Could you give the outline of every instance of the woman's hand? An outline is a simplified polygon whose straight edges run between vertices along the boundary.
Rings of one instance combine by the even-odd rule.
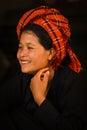
[[[46,69],[42,69],[36,73],[32,79],[31,78],[30,88],[34,98],[35,102],[39,105],[46,99],[46,96],[48,92],[49,86],[48,87],[49,79],[50,75],[49,68],[44,68]]]

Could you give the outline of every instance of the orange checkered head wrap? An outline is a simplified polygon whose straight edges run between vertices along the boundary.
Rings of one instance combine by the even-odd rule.
[[[52,40],[52,46],[56,49],[56,53],[54,58],[53,59],[53,67],[56,68],[60,66],[61,66],[61,64],[63,60],[66,56],[67,54],[70,60],[70,64],[69,62],[68,67],[69,67],[76,72],[80,72],[81,68],[81,65],[75,54],[72,50],[68,42],[70,38],[71,32],[70,34],[70,29],[68,19],[63,16],[60,12],[60,11],[54,8],[53,8],[46,6],[41,6],[39,7],[38,7],[34,9],[32,9],[28,11],[24,14],[23,15],[19,21],[17,28],[17,33],[19,40],[20,38],[20,34],[22,29],[29,24],[29,25],[34,24],[41,26],[44,30],[46,30]]]

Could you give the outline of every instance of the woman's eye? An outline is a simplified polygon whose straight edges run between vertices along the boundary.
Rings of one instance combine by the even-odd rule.
[[[28,49],[33,49],[33,47],[28,47]]]
[[[23,47],[24,46],[20,45],[19,44],[18,49],[22,49]]]
[[[18,46],[18,49],[21,49],[22,47],[23,46]]]

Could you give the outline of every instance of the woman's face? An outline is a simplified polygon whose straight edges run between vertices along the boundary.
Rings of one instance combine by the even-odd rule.
[[[21,35],[19,43],[19,49],[18,47],[17,57],[21,67],[21,70],[23,73],[34,74],[41,69],[49,66],[49,61],[51,58],[50,50],[45,50],[45,49],[39,42],[39,40],[37,36],[31,31],[26,31],[28,32],[23,32]]]

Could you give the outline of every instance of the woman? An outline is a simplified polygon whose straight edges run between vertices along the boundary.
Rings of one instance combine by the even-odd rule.
[[[87,116],[86,95],[87,89],[85,86],[86,77],[83,78],[83,73],[81,65],[77,57],[71,48],[69,44],[70,34],[70,29],[68,21],[57,9],[52,8],[45,6],[41,6],[39,7],[28,11],[23,15],[19,21],[17,28],[17,33],[19,41],[18,49],[17,53],[17,57],[20,64],[21,70],[22,73],[18,73],[16,77],[15,77],[4,86],[1,88],[0,95],[1,105],[0,110],[1,112],[2,122],[0,126],[3,129],[8,128],[12,130],[27,130],[32,129],[49,130],[47,129],[54,130],[65,130],[63,129],[72,130],[82,130],[86,127]],[[6,125],[3,125],[3,121],[4,123]]]

